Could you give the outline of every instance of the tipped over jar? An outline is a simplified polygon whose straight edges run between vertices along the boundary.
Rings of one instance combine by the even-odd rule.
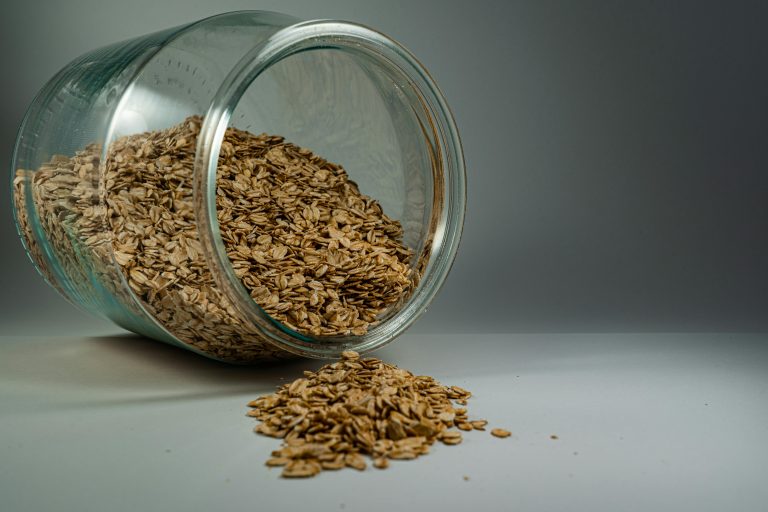
[[[296,354],[311,357],[335,357],[344,350],[369,351],[395,339],[425,311],[446,277],[458,248],[465,208],[465,172],[458,134],[445,100],[427,72],[406,49],[384,35],[360,25],[330,20],[305,22],[277,13],[246,11],[220,15],[92,51],[71,62],[46,84],[30,107],[20,129],[14,153],[12,184],[17,228],[28,253],[41,275],[69,301],[136,333],[177,345],[222,361],[246,363]]]

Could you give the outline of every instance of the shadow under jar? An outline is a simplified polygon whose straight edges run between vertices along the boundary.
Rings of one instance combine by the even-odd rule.
[[[460,238],[465,208],[465,172],[458,134],[445,100],[427,72],[406,49],[384,35],[360,25],[330,20],[304,22],[275,12],[245,11],[224,14],[95,50],[73,61],[52,78],[34,100],[21,126],[14,153],[12,183],[17,226],[27,252],[44,278],[68,300],[133,332],[177,345],[219,360],[244,363],[297,354],[312,357],[334,357],[344,350],[370,351],[394,339],[425,311],[449,272]],[[371,311],[358,315],[357,306],[382,290],[390,295],[373,318]],[[326,193],[337,194],[329,206]]]

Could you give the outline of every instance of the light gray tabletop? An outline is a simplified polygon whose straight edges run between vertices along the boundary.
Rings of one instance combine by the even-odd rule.
[[[311,480],[284,480],[262,464],[279,442],[253,434],[254,420],[245,416],[247,402],[321,362],[299,361],[268,368],[226,366],[153,341],[127,335],[92,337],[0,338],[0,509],[4,511],[252,511],[423,510],[598,511],[759,511],[768,504],[768,335],[691,334],[406,335],[375,355],[409,370],[472,390],[469,415],[513,431],[511,439],[496,439],[487,432],[469,432],[459,446],[435,445],[429,455],[414,461],[394,462],[388,470],[326,472]]]

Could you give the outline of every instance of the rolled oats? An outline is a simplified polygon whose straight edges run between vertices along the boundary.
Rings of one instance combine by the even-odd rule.
[[[491,430],[491,434],[496,437],[503,438],[505,438],[511,436],[511,432],[507,430],[499,428],[495,428]]]
[[[102,288],[140,318],[145,311],[175,337],[205,353],[224,360],[245,361],[281,356],[252,325],[247,325],[217,287],[203,255],[193,205],[193,171],[196,143],[202,119],[195,115],[170,128],[122,137],[110,144],[104,164],[100,163],[101,148],[93,143],[71,157],[57,155],[34,172],[18,169],[14,184],[19,223],[29,251],[38,262],[45,261],[31,229],[28,208],[34,207],[50,246],[78,296],[93,296],[93,272]],[[406,298],[417,283],[418,275],[410,266],[412,251],[403,244],[400,223],[387,217],[377,201],[361,193],[342,167],[278,137],[228,128],[221,146],[217,176],[217,214],[221,235],[234,271],[256,302],[276,320],[301,333],[319,336],[361,335],[378,322],[380,315]],[[51,283],[59,282],[45,265],[38,265]],[[31,187],[31,206],[25,199],[26,186]],[[139,305],[124,287],[124,281],[139,301]]]
[[[386,469],[390,460],[412,460],[428,453],[435,440],[447,445],[461,444],[462,433],[453,429],[455,425],[470,425],[466,408],[455,408],[453,403],[460,400],[465,401],[471,396],[471,392],[455,386],[445,386],[428,376],[419,376],[371,357],[362,358],[354,351],[345,351],[339,361],[324,366],[314,372],[304,372],[304,376],[282,386],[273,394],[260,397],[247,404],[252,408],[247,414],[260,420],[254,430],[260,434],[282,439],[282,447],[271,453],[273,457],[265,463],[269,466],[284,466],[283,477],[297,476],[289,461],[315,461],[324,469],[339,469],[346,466],[361,470],[366,468],[365,456],[371,457],[375,468]],[[310,476],[302,465],[299,476]],[[486,420],[473,420],[479,425],[485,426]]]

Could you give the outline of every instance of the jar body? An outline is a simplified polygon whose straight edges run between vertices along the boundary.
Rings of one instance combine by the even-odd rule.
[[[455,129],[439,92],[411,80],[414,71],[399,61],[398,48],[382,35],[353,25],[330,22],[303,23],[289,16],[263,12],[229,13],[96,50],[70,63],[44,87],[32,104],[20,130],[13,161],[13,194],[18,230],[33,262],[48,282],[72,302],[131,331],[226,361],[250,362],[296,353],[324,357],[348,348],[369,349],[391,340],[416,318],[434,296],[454,256],[463,217],[463,165]],[[356,181],[404,224],[406,242],[418,254],[413,263],[419,277],[432,275],[431,281],[414,283],[414,292],[381,321],[377,336],[349,336],[331,340],[308,337],[281,326],[262,311],[244,290],[227,259],[216,224],[215,189],[217,159],[226,126],[278,133],[342,162]],[[186,169],[169,166],[162,172],[179,178],[171,185],[143,181],[140,168],[130,187],[120,187],[122,155],[114,148],[126,136],[163,130],[183,122],[197,140],[165,140],[191,153]],[[437,110],[447,137],[438,130],[424,136],[424,124]],[[451,171],[441,165],[447,155],[434,155],[435,138],[447,141]],[[432,103],[419,114],[409,113],[409,107],[426,99]],[[125,197],[134,198],[135,209],[125,211]],[[157,196],[156,207],[148,199]],[[147,165],[163,166],[162,160]]]

